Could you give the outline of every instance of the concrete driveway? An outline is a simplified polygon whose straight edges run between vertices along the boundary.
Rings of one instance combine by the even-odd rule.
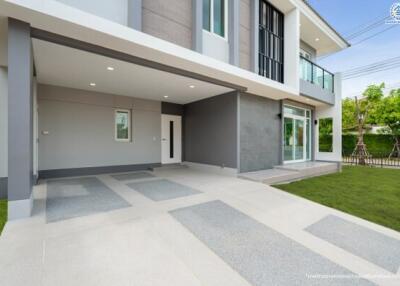
[[[36,186],[34,192],[35,201],[33,218],[7,223],[0,240],[0,285],[83,285],[87,286],[116,285],[200,285],[215,286],[230,285],[400,285],[399,269],[400,263],[400,234],[394,231],[280,191],[266,185],[231,177],[201,172],[190,169],[167,169],[152,173],[144,172],[114,175],[104,175],[48,181]]]

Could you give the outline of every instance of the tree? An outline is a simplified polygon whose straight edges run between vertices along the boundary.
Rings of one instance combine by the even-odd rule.
[[[379,84],[381,85],[371,85],[363,92],[363,96],[359,99],[355,96],[355,112],[357,124],[358,140],[354,150],[352,156],[358,157],[360,164],[365,165],[365,160],[369,155],[369,154],[363,140],[365,124],[369,119],[369,115],[373,114],[374,118],[377,111],[377,107],[382,99],[383,95],[384,83]]]
[[[347,131],[352,131],[357,127],[357,123],[355,109],[355,103],[354,99],[350,98],[345,98],[342,102],[342,129],[345,133]]]
[[[390,133],[393,135],[395,143],[391,153],[390,152],[389,158],[396,157],[400,158],[400,89],[394,89],[396,90],[391,90],[390,94],[382,99],[381,103],[377,107],[376,117],[378,122],[386,126],[390,129]]]

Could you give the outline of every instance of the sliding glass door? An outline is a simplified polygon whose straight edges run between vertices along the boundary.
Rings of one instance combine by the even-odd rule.
[[[309,160],[311,159],[311,124],[310,111],[308,110],[285,106],[284,125],[283,143],[284,161],[285,163],[292,162],[299,162]]]

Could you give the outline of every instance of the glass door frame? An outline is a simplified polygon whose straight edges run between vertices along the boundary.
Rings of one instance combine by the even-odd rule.
[[[310,161],[312,157],[311,153],[312,147],[312,131],[311,110],[309,109],[296,106],[288,104],[284,104],[283,107],[287,106],[286,107],[304,110],[304,116],[297,115],[288,113],[284,113],[284,108],[283,109],[283,120],[282,124],[283,128],[282,133],[282,152],[283,164],[297,163],[300,162]],[[293,119],[293,140],[295,140],[295,134],[294,134],[296,127],[296,120],[303,121],[303,158],[301,159],[285,160],[285,118]],[[294,143],[293,148],[293,158],[296,158],[296,146]],[[308,137],[307,130],[307,120],[309,125],[308,127],[310,133]],[[311,116],[307,118],[307,110]],[[310,141],[307,147],[307,140]],[[309,158],[307,158],[307,154],[309,154]]]

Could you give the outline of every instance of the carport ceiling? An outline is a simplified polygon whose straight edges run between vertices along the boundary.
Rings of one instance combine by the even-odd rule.
[[[72,48],[32,38],[34,58],[38,83],[112,94],[128,96],[139,98],[184,104],[231,91],[232,89],[202,81],[130,63]]]

